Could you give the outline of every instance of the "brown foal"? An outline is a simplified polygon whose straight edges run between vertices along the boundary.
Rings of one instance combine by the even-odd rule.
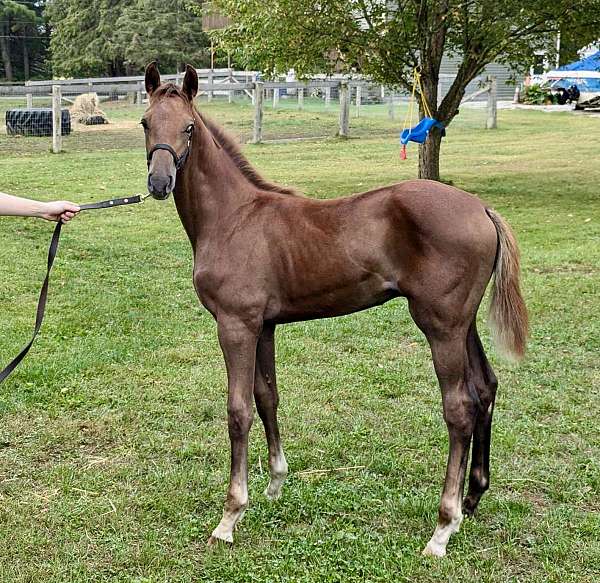
[[[464,513],[472,515],[489,483],[490,434],[497,381],[485,355],[476,327],[476,315],[489,280],[494,276],[489,318],[497,345],[508,355],[518,359],[524,354],[527,332],[527,313],[519,288],[519,252],[512,232],[502,218],[476,198],[455,188],[431,181],[414,180],[339,199],[314,200],[263,179],[249,164],[231,138],[193,107],[199,84],[195,70],[188,65],[182,87],[162,83],[154,62],[147,67],[145,83],[151,101],[143,119],[148,155],[148,188],[154,198],[164,199],[173,191],[177,210],[192,246],[194,258],[193,282],[200,300],[215,318],[228,376],[228,424],[231,447],[230,481],[222,519],[208,542],[233,541],[233,531],[248,505],[247,470],[248,435],[253,418],[253,398],[265,428],[269,454],[270,481],[265,494],[272,499],[279,497],[288,468],[282,448],[277,421],[278,396],[275,371],[274,336],[276,324],[348,314],[400,297],[407,298],[411,315],[428,340],[442,394],[443,412],[449,435],[449,455],[437,526],[423,553],[443,557],[450,535],[458,530]],[[471,440],[472,454],[467,496],[462,497]]]

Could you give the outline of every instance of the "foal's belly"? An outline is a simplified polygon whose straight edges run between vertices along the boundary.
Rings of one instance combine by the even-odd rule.
[[[392,283],[377,281],[368,281],[342,287],[332,290],[321,290],[310,293],[274,298],[269,301],[265,314],[265,320],[277,323],[282,323],[340,316],[367,309],[384,303],[401,295],[397,287]]]

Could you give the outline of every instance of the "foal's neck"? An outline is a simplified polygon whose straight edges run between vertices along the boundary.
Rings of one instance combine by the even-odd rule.
[[[215,139],[198,114],[195,112],[196,126],[188,160],[184,169],[178,177],[175,190],[175,201],[182,222],[194,249],[198,242],[209,237],[214,230],[219,228],[224,220],[238,209],[252,200],[256,195],[257,188],[247,179],[227,153]]]

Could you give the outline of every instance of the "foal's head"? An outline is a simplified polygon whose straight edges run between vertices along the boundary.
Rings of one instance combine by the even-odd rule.
[[[149,63],[145,73],[145,85],[149,100],[149,106],[141,121],[145,132],[148,163],[148,191],[155,199],[165,199],[174,189],[178,170],[182,169],[186,162],[192,142],[195,126],[195,120],[193,100],[198,90],[198,77],[195,69],[188,64],[181,89],[172,83],[161,84],[160,76],[156,63]]]

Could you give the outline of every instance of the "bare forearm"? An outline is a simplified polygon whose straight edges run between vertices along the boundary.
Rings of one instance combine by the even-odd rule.
[[[21,198],[0,192],[0,215],[15,216],[42,217],[44,213],[44,203],[33,200]]]
[[[77,214],[80,210],[79,206],[67,201],[61,201],[41,202],[28,199],[25,199],[0,192],[0,215],[38,217],[46,220],[67,222]]]

